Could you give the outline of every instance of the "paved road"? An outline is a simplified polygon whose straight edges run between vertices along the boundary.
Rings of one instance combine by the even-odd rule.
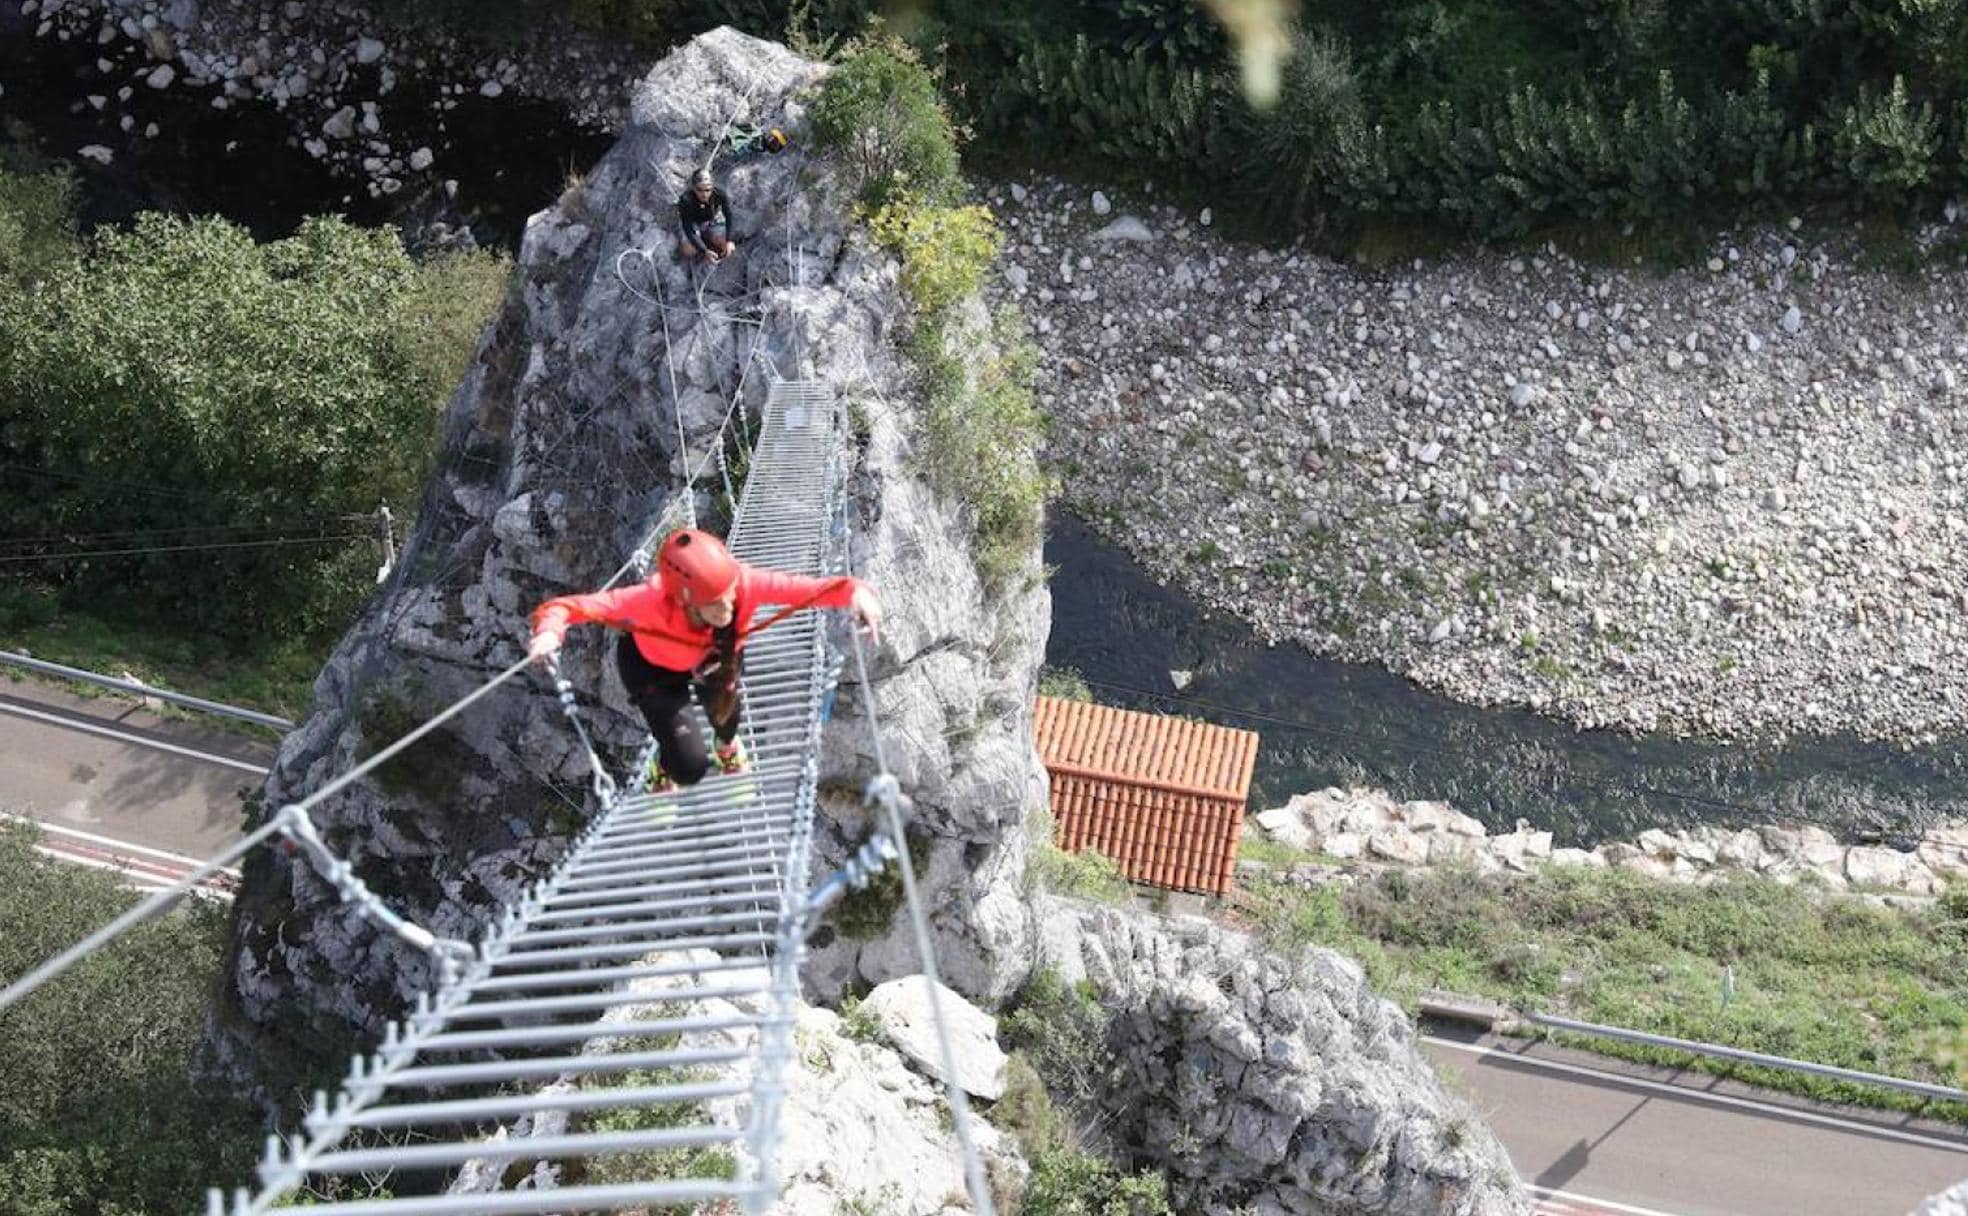
[[[1926,1197],[1968,1177],[1968,1134],[1940,1125],[1805,1103],[1692,1074],[1636,1069],[1588,1054],[1511,1040],[1462,1039],[1431,1032],[1423,1038],[1426,1053],[1489,1121],[1522,1174],[1537,1190],[1547,1211],[1607,1212],[1621,1216],[1904,1216]]]
[[[156,716],[120,698],[83,699],[44,684],[0,683],[0,810],[103,837],[199,858],[213,855],[240,833],[242,791],[256,790],[276,748],[273,743]]]

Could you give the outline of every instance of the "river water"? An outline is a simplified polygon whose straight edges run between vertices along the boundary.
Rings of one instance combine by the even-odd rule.
[[[1279,804],[1293,793],[1356,782],[1386,789],[1400,798],[1445,799],[1494,828],[1508,829],[1518,817],[1554,832],[1560,846],[1631,837],[1646,828],[1715,823],[1742,825],[1790,820],[1820,823],[1847,838],[1901,840],[1935,819],[1968,814],[1968,740],[1915,750],[1839,736],[1796,737],[1782,747],[1759,747],[1577,729],[1525,710],[1473,707],[1430,692],[1379,667],[1322,660],[1295,646],[1270,647],[1239,622],[1207,613],[1180,591],[1164,585],[1070,514],[1052,513],[1045,560],[1059,570],[1052,581],[1054,617],[1047,664],[1080,671],[1099,700],[1131,708],[1182,714],[1258,731],[1262,741],[1252,796],[1254,809]],[[1175,691],[1170,671],[1194,672],[1185,690]]]

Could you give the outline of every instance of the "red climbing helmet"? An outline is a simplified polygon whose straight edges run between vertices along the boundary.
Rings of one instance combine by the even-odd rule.
[[[665,583],[675,588],[689,590],[692,603],[708,603],[719,599],[734,587],[739,577],[739,563],[717,537],[698,529],[680,529],[666,539],[658,555],[658,569]]]

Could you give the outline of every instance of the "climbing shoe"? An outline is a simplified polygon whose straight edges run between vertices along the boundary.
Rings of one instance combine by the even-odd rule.
[[[734,740],[727,744],[721,742],[715,750],[715,764],[720,772],[727,775],[743,772],[748,767],[747,760],[741,741]]]
[[[659,759],[652,759],[648,766],[645,779],[645,789],[648,794],[657,795],[672,793],[677,789],[676,783],[664,770]]]

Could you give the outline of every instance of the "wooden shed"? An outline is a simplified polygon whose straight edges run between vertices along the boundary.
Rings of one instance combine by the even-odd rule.
[[[1050,776],[1050,802],[1060,848],[1072,852],[1093,848],[1113,859],[1123,874],[1135,883],[1220,896],[1230,889],[1259,738],[1255,732],[1041,695],[1036,706],[1037,747]]]

